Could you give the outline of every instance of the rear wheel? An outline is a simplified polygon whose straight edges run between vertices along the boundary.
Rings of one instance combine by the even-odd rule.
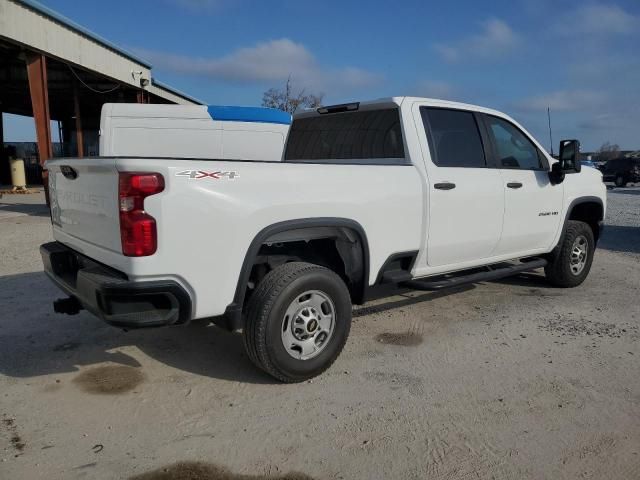
[[[284,382],[299,382],[318,375],[330,367],[342,350],[349,334],[351,321],[351,301],[348,289],[340,277],[329,269],[313,264],[301,262],[291,262],[276,268],[264,277],[249,301],[243,336],[246,350],[254,364],[276,378]]]
[[[626,182],[623,175],[617,175],[615,179],[615,184],[616,186],[621,188],[626,186]]]
[[[595,244],[593,233],[589,225],[580,221],[570,220],[561,242],[551,254],[545,272],[547,279],[553,284],[560,287],[574,287],[580,285],[586,278],[590,270],[593,259]]]

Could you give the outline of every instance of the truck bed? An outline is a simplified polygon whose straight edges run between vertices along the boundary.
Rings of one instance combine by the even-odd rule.
[[[54,238],[82,254],[122,272],[131,280],[143,281],[160,280],[176,281],[197,299],[193,309],[193,318],[221,315],[233,299],[242,264],[252,241],[262,229],[277,222],[300,218],[346,218],[357,222],[367,234],[370,253],[369,282],[374,283],[384,260],[394,253],[419,249],[423,230],[424,208],[420,177],[413,165],[356,165],[239,161],[99,157],[88,159],[58,159],[47,162],[51,180],[51,196]],[[157,220],[158,251],[148,257],[127,257],[122,254],[118,216],[118,176],[119,172],[158,172],[164,177],[165,191],[145,199],[144,209]],[[63,170],[71,167],[78,173],[75,179],[65,177]]]

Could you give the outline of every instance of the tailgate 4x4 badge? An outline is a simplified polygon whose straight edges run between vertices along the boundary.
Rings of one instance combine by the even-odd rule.
[[[185,170],[183,171],[177,172],[175,176],[182,177],[187,177],[191,179],[201,179],[205,178],[216,179],[227,179],[232,180],[240,177],[237,171],[219,171],[211,172],[196,170]]]

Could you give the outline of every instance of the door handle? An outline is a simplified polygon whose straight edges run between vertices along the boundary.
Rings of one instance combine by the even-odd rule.
[[[435,189],[444,190],[450,190],[455,188],[457,186],[453,183],[447,182],[444,182],[440,183],[435,183],[434,186]]]
[[[520,188],[524,185],[522,183],[518,182],[511,182],[507,183],[507,185],[508,188],[516,189]]]

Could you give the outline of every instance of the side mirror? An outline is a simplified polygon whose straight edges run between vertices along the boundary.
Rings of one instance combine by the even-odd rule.
[[[581,171],[580,150],[580,142],[577,140],[560,140],[559,159],[559,163],[561,170],[565,173],[578,173]]]
[[[561,162],[556,162],[551,165],[551,170],[549,173],[549,177],[551,184],[555,185],[563,182],[565,177],[565,173],[561,166]]]

